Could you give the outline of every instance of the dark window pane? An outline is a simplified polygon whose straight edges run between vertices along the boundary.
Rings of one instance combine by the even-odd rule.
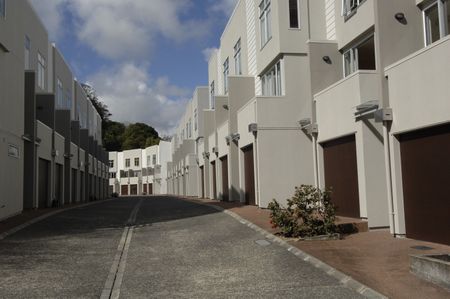
[[[299,28],[298,8],[298,0],[289,0],[289,4],[290,22],[290,28]]]
[[[371,38],[364,42],[359,46],[358,47],[358,68],[361,70],[374,70],[376,69],[375,58],[374,37],[371,37]]]

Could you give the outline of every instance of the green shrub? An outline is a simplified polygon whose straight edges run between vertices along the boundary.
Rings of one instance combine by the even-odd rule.
[[[275,199],[268,206],[271,212],[271,223],[274,228],[280,229],[282,235],[286,237],[309,237],[321,235],[329,235],[337,232],[337,228],[335,224],[335,207],[331,202],[329,190],[323,191],[313,186],[305,185],[295,188],[295,193],[293,197],[287,200],[287,208],[282,207]]]

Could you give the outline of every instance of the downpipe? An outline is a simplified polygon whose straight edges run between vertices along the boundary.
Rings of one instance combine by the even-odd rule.
[[[395,217],[396,216],[395,209],[393,192],[392,173],[392,166],[391,155],[390,148],[391,150],[388,125],[389,127],[389,122],[385,121],[383,124],[383,132],[385,141],[384,144],[384,152],[386,160],[386,176],[388,192],[388,198],[389,218],[390,230],[391,234],[395,237],[396,236]]]

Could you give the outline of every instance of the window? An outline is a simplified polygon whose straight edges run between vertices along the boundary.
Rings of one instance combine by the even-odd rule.
[[[63,85],[59,78],[57,79],[56,96],[56,105],[58,109],[63,108],[64,106],[63,89]]]
[[[345,77],[353,73],[358,70],[376,70],[375,53],[374,40],[374,36],[371,36],[355,46],[343,53],[344,65],[344,75]]]
[[[210,109],[215,109],[215,86],[214,81],[212,81],[210,87]]]
[[[109,160],[109,167],[112,168],[114,167],[114,160]]]
[[[189,137],[189,123],[186,123],[186,139],[190,138]]]
[[[147,157],[147,167],[150,166],[151,162],[151,157],[149,154]]]
[[[290,28],[299,28],[299,5],[298,0],[289,0],[289,16]]]
[[[135,158],[134,161],[134,166],[139,167],[139,158]]]
[[[125,167],[130,167],[130,159],[126,159],[125,162]]]
[[[261,48],[269,41],[272,35],[271,34],[271,0],[262,0],[260,3],[259,7],[260,13],[260,22],[261,42]]]
[[[268,71],[261,77],[262,87],[263,96],[281,96],[283,92],[282,87],[281,63],[281,60],[280,60]]]
[[[224,63],[223,66],[223,71],[224,89],[224,93],[227,94],[228,92],[228,84],[229,66],[229,58],[227,58]]]
[[[188,128],[189,138],[193,137],[192,136],[192,121],[190,117],[188,124]]]
[[[39,53],[38,54],[38,69],[37,73],[38,81],[38,86],[42,89],[44,90],[45,88],[45,75],[46,61],[44,57]]]
[[[153,162],[152,160],[154,166],[155,164],[156,166],[157,161],[155,153],[152,158]]]
[[[72,108],[72,99],[71,92],[70,90],[66,90],[65,103],[65,107],[67,110],[71,110]]]
[[[235,74],[238,75],[242,75],[241,55],[241,40],[240,38],[234,47],[234,51],[235,69]]]
[[[450,34],[450,10],[449,5],[450,5],[448,0],[438,0],[435,1],[425,8],[423,12],[424,18],[425,44],[428,45]]]
[[[109,175],[110,180],[111,179],[115,179],[117,174],[115,173],[117,172],[110,172]]]
[[[25,70],[29,70],[30,68],[30,56],[31,42],[28,36],[25,36],[24,49],[25,47],[25,54],[24,58]],[[1,0],[0,0],[0,4],[1,2]]]
[[[355,11],[356,11],[357,7],[361,5],[365,0],[343,0],[342,3],[342,14],[344,17],[349,16]]]
[[[0,17],[5,18],[6,14],[6,5],[5,0],[0,0]]]
[[[198,122],[197,109],[194,109],[194,130],[197,131],[198,127]]]

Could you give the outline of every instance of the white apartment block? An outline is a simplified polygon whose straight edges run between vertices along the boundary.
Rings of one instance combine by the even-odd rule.
[[[159,145],[152,146],[145,149],[140,149],[128,150],[121,152],[109,152],[109,194],[116,193],[121,196],[134,196],[143,195],[168,194],[167,179],[167,163],[171,161],[171,142],[160,141]]]
[[[313,0],[239,0],[220,40],[220,46],[209,61],[208,98],[195,96],[188,105],[173,140],[173,162],[168,164],[168,193],[242,202],[265,208],[274,197],[280,201],[292,196],[295,186],[309,184],[332,189],[332,199],[338,208],[338,215],[367,220],[370,228],[390,227],[393,235],[450,244],[450,201],[445,186],[450,180],[450,103],[448,99],[450,76],[450,0]],[[200,121],[197,136],[191,129],[194,116]],[[194,103],[201,102],[207,106],[199,109]]]
[[[107,193],[107,156],[102,144],[101,119],[88,99],[57,47],[49,42],[48,34],[39,18],[27,0],[0,0],[0,193],[0,220],[20,213],[25,209],[44,208],[105,198]]]

